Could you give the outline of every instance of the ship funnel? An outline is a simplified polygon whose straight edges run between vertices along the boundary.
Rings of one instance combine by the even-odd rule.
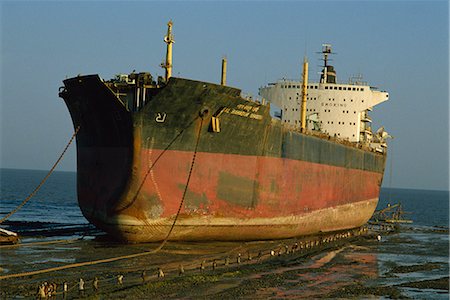
[[[164,37],[164,41],[167,45],[166,56],[166,60],[165,62],[161,64],[161,67],[165,69],[165,79],[167,83],[168,79],[172,76],[172,45],[174,42],[174,40],[172,32],[172,28],[173,22],[170,20],[167,25],[168,25],[167,35]]]
[[[222,66],[221,81],[221,85],[226,85],[226,80],[227,64],[227,59],[228,58],[224,57],[222,59]]]
[[[302,92],[301,113],[301,132],[305,132],[306,130],[306,106],[307,94],[308,74],[308,62],[306,57],[305,56],[303,64],[302,83]]]

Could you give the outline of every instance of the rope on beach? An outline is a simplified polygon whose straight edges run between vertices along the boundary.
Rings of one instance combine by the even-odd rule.
[[[201,117],[201,120],[195,147],[193,155],[190,169],[187,180],[185,189],[182,197],[180,203],[177,213],[170,229],[166,237],[157,248],[152,250],[139,253],[104,259],[71,264],[62,266],[39,270],[21,273],[0,276],[0,280],[34,275],[75,268],[99,264],[104,263],[114,262],[120,260],[129,259],[148,255],[153,254],[161,250],[167,242],[175,226],[186,196],[188,187],[195,163],[195,162],[203,124],[203,117]]]
[[[15,213],[25,205],[39,190],[53,172],[54,171],[56,167],[62,159],[64,155],[73,141],[78,132],[80,128],[80,126],[78,126],[75,131],[70,140],[59,157],[50,170],[44,178],[34,190],[21,204],[17,206],[17,208],[12,211],[0,220],[0,224],[2,223]]]
[[[72,268],[76,268],[81,267],[93,265],[112,262],[120,260],[134,258],[152,254],[160,250],[161,246],[151,251],[144,252],[111,258],[84,262],[72,264],[56,267],[45,269],[27,272],[0,276],[0,280],[34,275],[64,270]]]
[[[44,245],[62,243],[69,243],[74,242],[80,240],[80,238],[76,238],[76,239],[55,240],[51,241],[39,242],[25,243],[21,243],[9,245],[0,245],[0,249],[5,248],[13,248],[31,246]]]

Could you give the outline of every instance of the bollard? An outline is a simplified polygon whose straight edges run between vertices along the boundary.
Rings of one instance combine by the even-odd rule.
[[[238,253],[237,260],[237,264],[240,264],[241,262],[241,255],[242,254]]]
[[[183,265],[180,265],[179,268],[179,276],[183,275],[185,271],[184,272],[184,268]]]
[[[123,275],[118,275],[117,277],[118,285],[121,286],[123,285]]]
[[[214,271],[216,269],[217,265],[216,259],[214,259],[212,265],[212,270]]]
[[[158,270],[158,278],[162,278],[165,277],[163,270],[159,267]]]

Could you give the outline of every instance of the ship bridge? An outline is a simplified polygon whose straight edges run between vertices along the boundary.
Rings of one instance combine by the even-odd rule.
[[[331,53],[330,45],[323,45],[324,63],[319,82],[311,82],[307,84],[306,120],[307,130],[321,132],[335,137],[357,143],[361,142],[370,143],[374,141],[371,125],[372,121],[369,114],[373,107],[389,99],[389,94],[384,91],[379,91],[361,80],[351,80],[347,83],[338,83],[335,68],[328,64],[328,57]],[[302,81],[284,79],[260,88],[259,95],[271,103],[275,104],[280,110],[278,116],[284,124],[300,128],[302,91]]]

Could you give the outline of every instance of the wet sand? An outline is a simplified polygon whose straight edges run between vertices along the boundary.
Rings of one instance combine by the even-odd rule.
[[[345,298],[401,298],[448,299],[448,231],[443,233],[439,230],[428,232],[406,229],[405,232],[383,235],[382,241],[378,242],[373,234],[333,239],[334,235],[275,241],[210,243],[169,243],[159,252],[136,258],[43,274],[0,280],[1,298],[34,297],[39,285],[44,281],[58,283],[57,298],[62,300],[61,284],[67,282],[70,289],[65,298],[94,298],[165,299],[169,298],[186,299],[225,299],[248,298],[259,299],[274,298],[278,299]],[[74,240],[51,244],[0,248],[2,260],[2,276],[74,263],[149,251],[156,248],[159,244],[123,245],[114,243],[102,237],[87,236],[84,240]],[[80,296],[77,283],[80,277],[85,281],[85,294]],[[98,292],[93,288],[94,277],[98,278]],[[38,238],[31,238],[22,242],[44,241]],[[118,284],[118,275],[123,275],[123,285]],[[180,265],[184,266],[184,273],[180,275]],[[159,268],[165,276],[158,278]],[[299,246],[293,251],[295,243]]]

